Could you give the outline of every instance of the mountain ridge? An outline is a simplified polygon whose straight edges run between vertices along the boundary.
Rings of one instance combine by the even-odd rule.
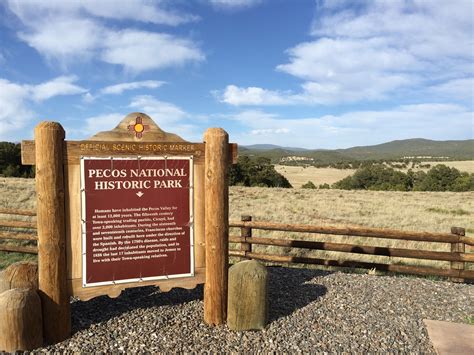
[[[410,157],[414,157],[420,159],[444,159],[451,160],[455,159],[464,160],[474,160],[474,139],[462,140],[450,140],[440,141],[421,138],[414,138],[412,139],[396,140],[375,145],[365,146],[357,146],[349,148],[337,149],[309,149],[285,147],[269,144],[263,144],[247,146],[240,146],[239,150],[242,155],[263,156],[271,159],[275,162],[287,157],[297,156],[300,161],[302,157],[308,160],[322,163],[335,162],[340,162],[368,160],[395,160]]]

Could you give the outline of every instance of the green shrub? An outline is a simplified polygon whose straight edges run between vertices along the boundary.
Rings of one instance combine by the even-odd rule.
[[[305,189],[316,189],[316,185],[313,182],[309,181],[308,182],[302,185],[301,187]]]
[[[430,169],[426,174],[422,171],[414,172],[410,169],[406,174],[404,173],[382,165],[373,165],[358,169],[354,174],[343,179],[333,184],[333,188],[350,190],[351,189],[374,190],[399,191],[474,191],[474,174],[469,174],[465,172],[461,172],[454,168],[450,168],[444,165],[437,165]]]

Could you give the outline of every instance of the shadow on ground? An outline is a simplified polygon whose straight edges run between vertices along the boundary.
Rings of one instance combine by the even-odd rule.
[[[166,293],[160,292],[158,288],[152,286],[128,289],[124,290],[119,297],[113,299],[106,296],[101,296],[85,302],[76,301],[71,304],[72,322],[72,329],[73,333],[89,328],[91,325],[105,322],[124,313],[139,309],[164,306],[172,306],[203,299],[203,285],[198,285],[195,290],[174,289]],[[269,267],[269,323],[288,315],[316,300],[327,292],[324,286],[309,282],[316,277],[330,274],[324,271],[281,267]],[[279,283],[273,283],[272,279],[280,279]]]
[[[280,318],[285,317],[315,301],[326,294],[327,290],[325,286],[314,283],[313,279],[317,277],[329,275],[330,272],[312,269],[289,268],[283,267],[269,267],[269,322],[277,321]],[[276,278],[280,279],[278,283],[271,282]]]
[[[127,289],[123,291],[119,297],[115,298],[110,298],[107,296],[101,296],[85,302],[79,301],[71,303],[72,323],[72,333],[88,328],[93,324],[105,322],[124,313],[139,309],[164,306],[171,306],[203,299],[203,285],[198,285],[195,289],[191,290],[181,289],[177,288],[165,293],[160,292],[158,287],[151,286]]]

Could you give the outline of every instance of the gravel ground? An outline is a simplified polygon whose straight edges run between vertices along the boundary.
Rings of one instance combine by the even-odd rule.
[[[427,319],[466,322],[468,317],[473,315],[474,286],[440,281],[403,277],[375,276],[362,274],[332,273],[316,270],[270,267],[269,308],[269,324],[264,331],[238,332],[230,331],[226,326],[210,327],[203,322],[203,290],[201,286],[193,290],[174,289],[168,293],[160,293],[157,288],[149,287],[126,290],[117,298],[99,297],[87,302],[72,302],[73,336],[64,342],[38,350],[48,351],[167,352],[246,352],[250,351],[305,352],[398,352],[435,353],[422,320]]]

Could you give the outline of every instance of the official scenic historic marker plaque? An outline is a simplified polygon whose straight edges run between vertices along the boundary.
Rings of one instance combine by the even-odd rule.
[[[95,286],[126,282],[194,276],[193,209],[193,164],[192,157],[136,157],[132,158],[118,157],[103,158],[81,157],[81,206],[83,261],[83,287]]]

